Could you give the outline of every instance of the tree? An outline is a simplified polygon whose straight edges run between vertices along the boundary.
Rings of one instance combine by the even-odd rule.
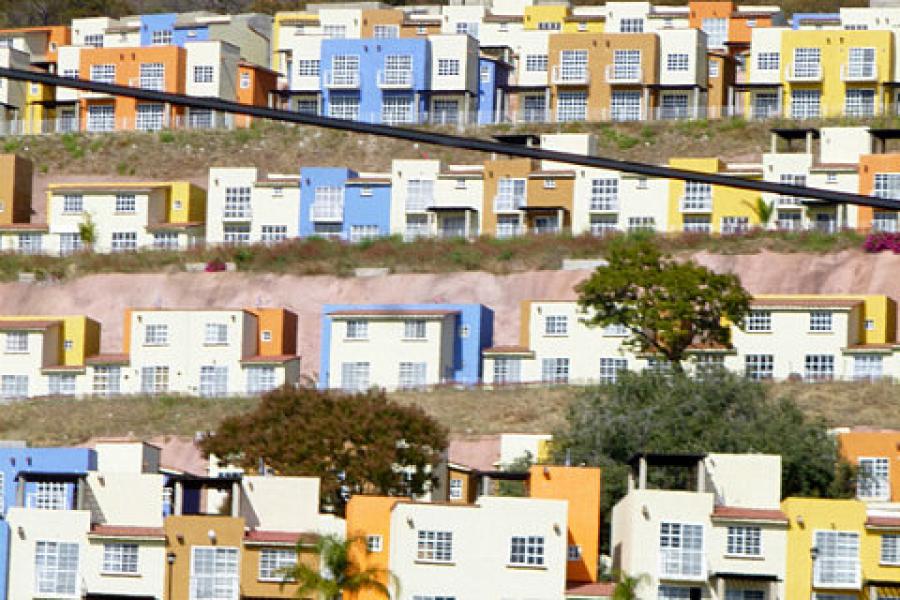
[[[641,353],[660,355],[670,362],[676,371],[680,371],[688,349],[695,344],[728,344],[730,332],[729,322],[740,325],[749,310],[751,295],[742,288],[738,278],[731,274],[718,274],[691,261],[679,262],[663,251],[649,238],[621,238],[612,242],[607,256],[608,264],[597,268],[591,277],[577,285],[580,307],[588,312],[587,324],[594,326],[622,326],[632,334],[623,344]]]
[[[82,222],[78,224],[78,230],[79,236],[82,242],[88,250],[91,250],[96,241],[97,233],[95,224],[92,220],[90,213],[85,212],[84,217]]]
[[[638,590],[642,584],[649,581],[649,576],[645,574],[634,576],[621,572],[617,578],[616,584],[610,600],[638,600]]]
[[[782,456],[782,494],[787,495],[850,497],[853,493],[852,478],[842,469],[836,442],[828,433],[824,422],[807,418],[791,397],[768,398],[766,386],[720,369],[698,379],[679,374],[637,373],[623,372],[613,386],[582,389],[569,407],[565,426],[554,435],[552,447],[555,462],[563,462],[567,449],[574,464],[600,465],[603,469],[602,521],[607,524],[610,509],[625,493],[629,458],[639,452],[682,453],[726,452],[731,453],[772,453]]]
[[[310,387],[290,388],[285,387],[266,394],[255,410],[223,420],[217,431],[203,442],[203,450],[250,469],[256,469],[260,460],[280,474],[321,477],[323,503],[341,511],[348,494],[373,493],[388,495],[413,495],[422,493],[447,442],[445,431],[419,408],[399,405],[388,400],[383,392],[349,394],[321,391]]]
[[[767,202],[761,197],[757,197],[755,203],[748,203],[751,209],[758,219],[762,228],[765,228],[771,220],[775,211],[774,206],[774,202]]]
[[[396,586],[396,579],[389,571],[375,568],[360,568],[352,559],[352,549],[362,541],[358,538],[343,539],[333,534],[321,536],[316,542],[314,552],[320,559],[320,565],[310,565],[299,561],[294,565],[286,569],[284,575],[298,582],[297,597],[306,597],[310,594],[314,594],[322,600],[339,600],[344,592],[357,592],[363,590],[372,590],[390,599],[389,587],[381,580],[394,581]]]

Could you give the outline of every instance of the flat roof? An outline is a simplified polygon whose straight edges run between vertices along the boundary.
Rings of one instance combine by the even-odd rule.
[[[818,128],[771,128],[770,132],[784,139],[792,140],[797,139],[806,139],[807,135],[811,134],[814,139],[819,139],[820,135],[820,132]]]
[[[641,458],[645,459],[649,466],[694,466],[700,461],[706,458],[707,453],[659,453],[646,452],[634,454],[626,463],[633,467],[637,466]]]

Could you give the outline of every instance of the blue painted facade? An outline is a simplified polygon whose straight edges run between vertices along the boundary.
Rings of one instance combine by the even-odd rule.
[[[199,41],[207,41],[209,37],[209,31],[207,26],[203,25],[188,27],[176,28],[177,13],[163,13],[159,14],[142,15],[140,19],[140,46],[152,46],[153,32],[168,30],[172,31],[172,45],[183,47],[186,42]]]
[[[321,330],[319,388],[327,388],[330,374],[329,359],[331,351],[331,312],[346,310],[418,310],[429,311],[440,310],[457,311],[456,334],[454,341],[453,374],[453,382],[465,385],[477,385],[482,379],[482,351],[492,345],[494,316],[492,309],[480,304],[380,304],[334,305],[323,305]]]
[[[431,51],[429,41],[422,39],[327,39],[322,41],[320,59],[320,87],[322,95],[322,110],[324,115],[331,115],[332,105],[337,98],[357,99],[359,103],[358,120],[376,123],[383,122],[383,106],[385,98],[390,96],[406,100],[412,104],[414,118],[426,112],[430,79]],[[394,87],[387,89],[379,85],[379,78],[385,69],[385,58],[394,55],[407,55],[412,57],[412,79],[409,87]],[[334,56],[359,56],[359,86],[338,88],[328,85],[332,80]]]
[[[800,29],[801,22],[818,21],[827,22],[840,21],[840,13],[796,13],[792,15],[791,22],[791,28],[795,30]]]
[[[385,182],[347,182],[359,176],[356,172],[346,168],[330,167],[307,167],[301,169],[299,233],[301,237],[328,234],[338,236],[342,239],[349,240],[354,226],[376,226],[378,230],[377,235],[386,236],[390,234],[391,185]],[[319,223],[333,231],[317,230],[311,214],[316,195],[316,190],[320,187],[340,187],[343,193],[343,216],[340,222]]]
[[[509,66],[498,60],[482,57],[479,61],[479,86],[477,110],[477,123],[480,125],[493,123],[497,121],[498,111],[504,107],[498,105],[498,90],[505,93],[509,76]]]
[[[7,594],[10,542],[11,531],[5,517],[7,510],[16,505],[17,481],[20,472],[54,474],[85,475],[90,471],[96,470],[97,460],[94,450],[83,448],[34,448],[17,447],[13,448],[0,448],[0,473],[2,473],[2,486],[3,509],[0,513],[0,586],[0,600],[5,600]],[[73,484],[67,484],[67,509],[74,509],[75,493]],[[26,499],[34,491],[36,483],[27,483],[25,490]]]

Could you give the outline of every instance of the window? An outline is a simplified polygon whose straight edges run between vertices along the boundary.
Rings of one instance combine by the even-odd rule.
[[[168,325],[164,324],[147,324],[145,328],[144,345],[160,346],[161,345],[168,345]]]
[[[725,600],[765,600],[765,592],[760,589],[738,589],[736,590],[726,590],[725,596]]]
[[[876,173],[874,179],[874,186],[873,195],[879,198],[896,199],[900,199],[900,173]]]
[[[459,75],[460,69],[460,63],[459,59],[438,59],[438,76],[455,76]]]
[[[725,235],[733,235],[747,232],[749,229],[749,217],[726,216],[721,219],[721,233]]]
[[[761,52],[757,54],[757,62],[756,60],[757,69],[761,71],[778,71],[780,68],[780,52]]]
[[[691,596],[691,588],[668,585],[658,585],[657,600],[690,600]]]
[[[165,29],[161,30],[156,30],[152,32],[151,37],[151,45],[168,45],[172,44],[173,36],[173,31],[170,29]]]
[[[875,115],[875,89],[846,88],[845,93],[845,115],[849,117],[871,117]]]
[[[683,220],[683,232],[709,234],[711,231],[711,226],[710,217],[706,216],[685,216]]]
[[[0,378],[0,396],[4,399],[15,399],[28,397],[28,375],[3,375]]]
[[[507,238],[521,235],[522,231],[522,226],[520,222],[520,218],[516,215],[498,215],[496,234],[498,238]]]
[[[559,80],[565,82],[583,82],[587,80],[588,76],[588,50],[573,49],[571,50],[562,50],[560,53],[560,64],[558,76]]]
[[[11,331],[6,333],[5,348],[5,353],[28,353],[28,332],[16,331]]]
[[[869,47],[850,47],[849,52],[846,76],[850,79],[870,79],[874,78],[876,73],[875,52],[875,48]]]
[[[115,84],[116,80],[116,65],[112,64],[95,64],[90,66],[90,77],[91,81],[96,82],[110,84]]]
[[[389,125],[394,124],[411,123],[415,122],[414,100],[413,97],[407,94],[389,94],[382,97],[382,122]]]
[[[479,31],[479,22],[456,22],[456,34],[467,34],[477,39]]]
[[[406,320],[404,323],[404,339],[426,339],[426,321],[422,320]]]
[[[843,531],[815,531],[815,546],[819,552],[814,563],[814,586],[831,588],[838,587],[859,587],[860,572],[859,557],[859,534],[855,532]]]
[[[542,21],[538,23],[538,30],[543,31],[561,31],[561,23],[552,21]]]
[[[545,563],[544,548],[544,536],[514,536],[511,538],[510,551],[510,564],[517,566],[543,566]]]
[[[568,91],[557,93],[557,121],[585,121],[587,118],[587,92],[577,91]]]
[[[437,124],[459,124],[459,101],[452,99],[434,99],[432,109],[432,123]]]
[[[881,548],[880,561],[882,564],[895,565],[900,565],[900,535],[896,534],[885,534],[881,536]]]
[[[211,65],[195,65],[193,68],[193,79],[195,83],[213,83],[214,79],[214,67]]]
[[[720,63],[716,60],[713,59],[708,61],[708,78],[713,79],[720,77]]]
[[[401,389],[416,389],[424,387],[426,383],[427,364],[424,362],[399,362],[399,368],[398,387]]]
[[[165,87],[164,81],[165,77],[164,65],[161,63],[142,63],[139,68],[140,76],[140,88],[158,91],[164,91]]]
[[[366,543],[367,551],[372,553],[377,552],[383,552],[383,536],[379,535],[366,535]]]
[[[804,379],[807,381],[831,381],[834,377],[834,355],[805,355],[805,366]]]
[[[223,366],[203,365],[200,371],[199,394],[203,397],[221,397],[227,395],[228,391],[228,366]]]
[[[800,174],[782,173],[780,176],[780,183],[802,187],[806,186],[807,179],[805,174]],[[780,195],[778,198],[778,205],[781,206],[798,207],[802,206],[802,198],[800,197],[789,195]]]
[[[399,26],[395,25],[375,25],[373,29],[373,37],[377,39],[393,39],[399,37]]]
[[[703,545],[703,525],[663,522],[660,526],[659,546],[660,550],[660,567],[661,575],[671,577],[683,577],[692,578],[702,576],[704,572]]]
[[[325,24],[322,28],[323,37],[334,39],[339,39],[346,38],[346,32],[347,30],[346,25],[340,24]]]
[[[601,178],[599,179],[593,179],[591,183],[591,199],[590,210],[595,211],[616,211],[619,209],[618,196],[618,179],[614,178]]]
[[[876,328],[874,319],[865,319],[864,322],[864,329],[867,331],[874,331]]]
[[[382,76],[382,82],[387,85],[411,85],[412,81],[412,55],[385,55],[384,70]]]
[[[67,487],[65,483],[53,482],[38,482],[34,491],[29,498],[28,507],[43,510],[67,510]]]
[[[92,132],[102,132],[113,131],[115,128],[115,117],[114,106],[110,104],[102,105],[88,105],[86,129]]]
[[[780,105],[777,93],[757,93],[753,95],[753,117],[762,119],[776,116],[780,110]]]
[[[642,231],[656,231],[655,222],[655,218],[653,217],[643,216],[645,217],[629,217],[627,225],[629,232]]]
[[[569,380],[569,358],[544,358],[542,361],[542,382],[547,383],[559,383],[566,384]]]
[[[689,55],[685,53],[671,53],[666,56],[667,70],[671,71],[684,72],[688,71],[689,67]]]
[[[546,189],[556,189],[557,185],[556,184],[556,180],[552,178],[546,178],[543,182],[543,188]]]
[[[853,379],[859,381],[871,381],[881,379],[883,375],[883,357],[880,355],[858,355],[853,357]]]
[[[250,226],[247,224],[228,224],[223,227],[223,232],[224,242],[227,244],[241,244],[248,243],[250,239]]]
[[[581,546],[575,545],[567,545],[567,560],[570,562],[579,561],[582,557],[582,550]]]
[[[548,54],[528,54],[525,58],[525,72],[546,72],[548,68]]]
[[[521,382],[521,360],[516,358],[495,358],[493,366],[493,382],[498,384],[517,383]]]
[[[287,225],[263,225],[261,228],[261,241],[264,243],[276,243],[281,242],[287,239]]]
[[[161,104],[153,104],[143,103],[137,105],[135,125],[137,130],[144,131],[157,131],[163,128],[165,124],[165,107]]]
[[[223,212],[223,217],[227,219],[230,218],[250,218],[251,212],[251,187],[226,187],[225,192],[225,200]]]
[[[299,59],[297,62],[297,73],[299,77],[320,77],[320,59]]]
[[[77,543],[70,543],[43,541],[37,541],[35,545],[35,594],[39,596],[50,595],[54,596],[73,597],[78,596],[78,575],[79,547]]]
[[[195,108],[188,108],[188,127],[194,129],[208,129],[213,127],[213,112],[211,109]]]
[[[370,386],[369,379],[370,364],[367,362],[348,362],[342,363],[341,376],[341,388],[346,391],[354,392],[367,390]]]
[[[368,339],[368,321],[362,320],[350,320],[346,322],[346,333],[345,337],[348,339]]]
[[[120,388],[121,370],[119,366],[96,366],[93,370],[92,392],[96,395],[114,395],[120,393]]]
[[[523,104],[521,118],[525,122],[540,122],[545,120],[547,116],[547,107],[545,95],[525,95],[522,100]]]
[[[591,215],[590,220],[590,231],[592,235],[601,237],[618,231],[618,215]]]
[[[637,91],[623,91],[619,90],[612,92],[611,99],[611,118],[615,121],[633,121],[640,120],[642,116],[642,109],[641,92]]]
[[[627,370],[627,359],[623,358],[600,358],[600,368],[599,381],[602,383],[614,383],[618,380],[619,374],[623,371]]]
[[[297,559],[296,551],[291,549],[268,549],[264,548],[260,552],[258,578],[260,581],[283,582],[292,580],[284,574],[284,570],[288,569],[296,565]]]
[[[104,37],[102,33],[98,34],[88,34],[84,36],[84,45],[89,47],[100,48],[104,47]]]
[[[809,317],[809,331],[814,332],[831,332],[833,327],[832,316],[832,312],[828,311],[811,311]]]
[[[406,214],[406,224],[404,234],[404,240],[412,240],[430,235],[430,226],[428,220],[428,215],[422,214]]]
[[[237,548],[212,547],[204,547],[194,546],[192,550],[191,567],[190,596],[191,600],[218,600],[239,598],[239,564]]]
[[[642,33],[644,30],[644,22],[642,18],[625,18],[620,20],[620,32],[625,33]]]
[[[332,95],[329,100],[328,109],[329,107],[329,116],[340,119],[355,120],[359,119],[359,97],[351,95]]]
[[[115,202],[115,211],[122,213],[134,213],[136,209],[136,198],[134,194],[117,194]]]
[[[155,394],[168,392],[169,384],[169,370],[168,366],[152,366],[141,368],[141,393]]]
[[[814,119],[821,117],[820,104],[821,94],[819,90],[792,89],[791,94],[791,116],[795,119]]]
[[[747,316],[746,321],[746,331],[751,332],[771,332],[771,311],[759,310],[751,310]]]
[[[566,315],[547,315],[544,320],[544,334],[550,336],[563,336],[568,334],[568,319]]]
[[[48,386],[49,394],[53,396],[73,396],[76,392],[76,378],[74,374],[66,373],[53,373],[49,375]]]
[[[690,117],[689,107],[689,100],[687,94],[675,93],[668,93],[661,96],[660,114],[660,118],[665,119],[680,119]]]
[[[375,239],[379,237],[381,233],[378,225],[352,225],[350,229],[350,241],[354,243],[360,242],[366,240]]]
[[[83,196],[79,194],[65,194],[63,197],[63,213],[81,213],[83,210]]]
[[[240,75],[240,82],[239,84],[241,89],[249,89],[251,85],[251,77],[250,73],[246,72],[242,72]]]
[[[453,551],[452,547],[453,535],[451,531],[440,531],[418,530],[417,549],[417,561],[450,563],[453,559]]]
[[[138,574],[138,545],[127,543],[106,543],[104,547],[102,569],[102,573],[117,574]]]
[[[217,323],[206,323],[205,328],[205,336],[204,343],[208,345],[220,345],[227,344],[227,333],[228,329],[227,324]]]
[[[818,78],[821,74],[821,63],[820,65],[821,51],[819,48],[801,48],[794,48],[794,52],[793,77],[800,79],[813,79]]]
[[[456,600],[456,597],[452,596],[440,595],[413,595],[412,600]]]
[[[407,184],[406,212],[420,212],[425,210],[433,204],[434,190],[434,180],[410,179]]]
[[[707,35],[707,45],[712,48],[723,48],[728,40],[727,32],[728,26],[727,19],[723,18],[703,18],[701,24],[701,28]]]
[[[710,184],[690,181],[685,181],[684,194],[682,201],[682,211],[700,211],[707,212],[712,210],[712,189]]]
[[[247,392],[250,394],[263,394],[276,388],[276,379],[275,368],[272,366],[246,366],[247,380]]]
[[[774,370],[774,357],[770,354],[751,354],[745,356],[745,375],[748,379],[755,380],[768,380],[773,378]]]
[[[332,57],[331,65],[332,69],[331,76],[331,80],[334,85],[351,87],[359,84],[359,69],[360,59],[358,55],[336,55]]]
[[[727,536],[727,554],[737,556],[762,556],[761,545],[761,531],[760,527],[733,527],[729,526]]]
[[[614,50],[613,57],[612,80],[636,80],[641,78],[641,50]]]
[[[889,459],[884,457],[859,457],[858,464],[857,497],[863,499],[881,499],[886,500],[890,498]]]
[[[492,77],[492,71],[490,66],[482,66],[480,69],[480,82],[484,84],[490,84]]]
[[[462,499],[463,495],[463,480],[459,479],[449,479],[449,499],[454,500],[458,500]]]

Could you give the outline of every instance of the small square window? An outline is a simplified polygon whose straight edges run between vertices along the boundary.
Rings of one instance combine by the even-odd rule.
[[[575,545],[568,545],[567,556],[568,561],[577,561],[581,559],[582,555],[582,551],[581,546]]]
[[[360,192],[360,196],[363,197],[370,197],[373,195],[372,188],[368,186],[365,186],[361,188]]]
[[[460,329],[460,337],[463,338],[468,338],[470,334],[470,329],[469,325],[462,325]]]
[[[367,535],[366,538],[367,551],[371,553],[379,552],[383,552],[383,537],[380,535]]]
[[[640,177],[637,181],[637,189],[641,190],[645,190],[648,189],[647,177]]]
[[[866,319],[864,322],[864,329],[867,331],[871,331],[875,330],[875,323],[874,319]]]
[[[173,204],[173,208],[176,210],[181,210],[183,206],[183,204],[181,200],[175,200]]]
[[[74,344],[73,340],[67,339],[64,342],[64,350],[69,351],[73,349],[74,345]]]
[[[263,330],[261,333],[261,340],[264,342],[270,342],[272,339],[272,332],[269,330]]]
[[[839,182],[838,181],[837,173],[833,172],[827,172],[826,177],[826,182],[831,184]]]
[[[455,185],[455,189],[466,189],[466,183],[465,179],[457,179]]]
[[[547,178],[549,179],[545,179],[543,185],[544,189],[555,189],[556,187],[556,180],[551,178]]]

